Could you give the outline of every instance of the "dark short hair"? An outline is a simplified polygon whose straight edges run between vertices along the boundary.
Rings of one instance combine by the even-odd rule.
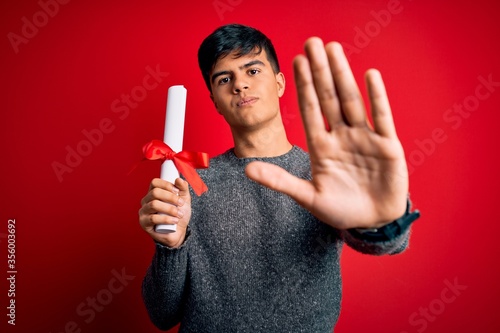
[[[214,67],[217,61],[231,53],[235,52],[236,57],[240,57],[252,53],[259,54],[265,49],[267,58],[271,65],[274,72],[278,73],[280,72],[278,59],[273,45],[270,39],[257,29],[251,27],[238,24],[229,24],[217,28],[214,32],[204,39],[198,51],[198,61],[201,72],[208,89],[211,91],[210,74]]]

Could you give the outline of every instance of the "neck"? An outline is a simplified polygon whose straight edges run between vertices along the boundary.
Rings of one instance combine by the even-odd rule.
[[[288,141],[284,127],[280,117],[278,120],[256,129],[244,129],[244,130],[232,128],[232,131],[234,143],[234,152],[236,156],[240,158],[253,157],[273,157],[282,155],[288,152],[292,147],[291,143]]]

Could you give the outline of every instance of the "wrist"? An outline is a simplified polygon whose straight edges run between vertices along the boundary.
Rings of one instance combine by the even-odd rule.
[[[399,218],[389,223],[385,224],[380,227],[376,228],[360,228],[350,229],[353,234],[358,238],[374,241],[386,241],[391,240],[405,233],[413,222],[420,217],[420,213],[417,209],[410,213],[411,207],[411,203],[409,199],[407,201],[407,206],[404,214]]]
[[[154,238],[156,242],[170,249],[177,249],[181,248],[185,244],[190,233],[189,227],[187,228],[180,228],[179,225],[177,229],[175,232],[168,235],[163,235],[160,237],[158,237],[158,233]]]

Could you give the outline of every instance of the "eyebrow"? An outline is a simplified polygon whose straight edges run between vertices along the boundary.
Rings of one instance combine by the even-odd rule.
[[[240,70],[256,65],[260,65],[265,66],[265,64],[260,60],[253,60],[239,67]],[[213,83],[217,77],[221,76],[222,75],[226,75],[232,73],[229,71],[220,71],[215,73],[214,73],[211,78],[211,82]]]

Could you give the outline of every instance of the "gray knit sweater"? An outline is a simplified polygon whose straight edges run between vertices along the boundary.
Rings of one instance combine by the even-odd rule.
[[[376,243],[359,240],[349,232],[341,232],[321,222],[287,196],[264,187],[248,179],[244,173],[244,168],[250,161],[261,160],[279,165],[298,177],[311,179],[309,155],[298,147],[293,147],[291,151],[281,156],[269,158],[237,158],[231,150],[211,160],[209,169],[198,171],[210,190],[198,198],[193,195],[192,208],[193,212],[185,242],[179,249],[173,249],[157,244],[155,255],[143,281],[143,298],[152,322],[160,329],[166,330],[181,322],[180,332],[211,333],[241,332],[292,333],[299,332],[330,333],[338,319],[341,299],[341,280],[339,259],[344,242],[358,251],[371,254],[399,253],[407,246],[408,232],[389,242]]]

